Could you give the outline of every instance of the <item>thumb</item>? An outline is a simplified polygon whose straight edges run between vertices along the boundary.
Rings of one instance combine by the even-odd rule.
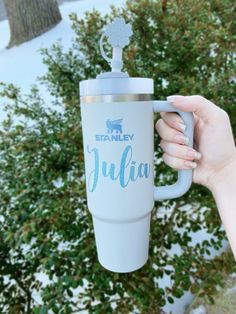
[[[212,118],[219,112],[220,108],[218,107],[213,103],[202,96],[198,95],[188,96],[175,95],[171,96],[168,96],[167,99],[171,104],[182,111],[187,112],[192,112],[196,114],[201,119],[206,122],[213,119]]]

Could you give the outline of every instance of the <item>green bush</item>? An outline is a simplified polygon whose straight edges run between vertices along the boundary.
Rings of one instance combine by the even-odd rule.
[[[94,77],[101,72],[110,69],[100,55],[98,43],[102,27],[116,16],[122,16],[132,24],[134,35],[124,54],[124,69],[131,76],[152,77],[155,82],[155,99],[163,99],[170,94],[201,94],[224,108],[230,115],[234,133],[236,135],[235,76],[235,46],[236,28],[234,16],[235,4],[234,0],[165,1],[143,0],[131,0],[121,9],[112,8],[111,14],[102,16],[96,11],[87,13],[82,20],[71,14],[75,36],[71,49],[65,52],[59,43],[41,52],[49,71],[41,80],[48,88],[54,100],[49,108],[35,86],[29,96],[22,96],[20,90],[12,85],[1,84],[0,95],[6,98],[8,116],[5,121],[0,140],[0,197],[1,201],[0,212],[0,309],[1,313],[55,313],[79,313],[83,308],[90,313],[159,313],[166,302],[172,303],[186,291],[200,292],[211,300],[217,285],[223,285],[223,274],[235,271],[235,262],[224,255],[214,260],[203,256],[210,254],[209,247],[220,248],[225,237],[214,201],[210,193],[203,187],[196,185],[182,198],[155,204],[152,214],[150,256],[145,266],[133,273],[121,274],[109,272],[98,263],[91,217],[86,206],[79,96],[79,81]],[[176,173],[161,163],[158,167],[156,184],[166,184],[176,180]],[[192,246],[190,233],[205,228],[211,236],[211,240]],[[166,274],[170,276],[172,284],[164,289],[159,287],[157,280]],[[37,278],[38,271],[47,274],[52,283],[44,287]],[[176,244],[181,248],[181,255],[171,255],[169,249]],[[43,305],[36,304],[33,297],[35,290],[40,292]],[[157,215],[161,205],[171,214]],[[161,153],[156,135],[155,144],[158,158]],[[188,203],[192,207],[184,207]]]

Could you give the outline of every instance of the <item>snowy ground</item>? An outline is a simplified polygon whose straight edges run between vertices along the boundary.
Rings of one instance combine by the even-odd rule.
[[[81,0],[65,3],[63,3],[60,8],[63,19],[57,26],[50,31],[36,38],[17,47],[6,49],[10,35],[8,21],[6,20],[0,22],[0,81],[13,83],[20,87],[24,93],[29,92],[31,85],[35,83],[38,76],[42,76],[46,72],[46,67],[42,63],[42,58],[39,52],[39,49],[45,47],[49,47],[60,38],[62,46],[66,49],[71,46],[72,36],[73,38],[73,32],[71,28],[71,22],[68,15],[72,12],[76,12],[79,17],[82,17],[86,11],[91,10],[95,8],[105,14],[110,10],[110,5],[115,2],[111,0],[99,0],[99,6],[97,0]],[[123,0],[116,0],[115,3],[117,6],[122,6],[126,2]],[[43,90],[45,98],[48,102],[50,98],[45,90]],[[0,109],[0,123],[4,117],[4,113]]]
[[[80,18],[83,16],[85,11],[95,8],[104,13],[109,12],[111,4],[115,2],[111,0],[99,0],[99,6],[97,0],[81,0],[62,4],[60,7],[63,19],[55,28],[45,34],[42,35],[29,42],[24,43],[18,47],[15,47],[9,50],[5,48],[9,40],[9,28],[7,20],[0,23],[0,81],[5,81],[12,82],[20,86],[26,92],[30,89],[30,85],[34,83],[37,76],[42,75],[45,71],[45,67],[41,62],[41,56],[38,51],[41,47],[50,47],[56,40],[61,39],[62,45],[66,48],[70,47],[73,35],[73,31],[71,29],[71,23],[68,16],[70,12],[76,12]],[[118,6],[122,5],[126,2],[123,0],[116,0],[115,3]]]
[[[9,28],[7,20],[0,22],[0,81],[9,82],[13,83],[20,87],[24,93],[28,92],[32,84],[36,83],[37,77],[43,75],[47,69],[42,63],[42,59],[38,50],[43,47],[50,47],[56,40],[61,39],[61,42],[65,49],[71,46],[71,41],[73,36],[73,32],[70,27],[71,23],[68,17],[70,12],[76,12],[80,18],[82,17],[85,11],[90,10],[95,7],[103,13],[107,13],[110,9],[110,5],[113,4],[120,6],[124,5],[125,0],[118,0],[114,1],[110,0],[81,0],[62,4],[60,7],[63,19],[56,27],[47,33],[31,41],[9,50],[5,48],[9,40]],[[185,306],[190,303],[193,297],[191,293],[186,293],[181,299],[177,299],[174,305],[167,304],[164,309],[167,313],[178,314],[183,314]],[[192,245],[203,240],[209,238],[209,237],[204,230],[193,235]],[[164,276],[164,278],[159,282],[161,287],[170,286],[170,279],[168,276]],[[171,254],[180,252],[178,246],[174,246]],[[45,99],[49,100],[50,98],[46,90],[42,90]],[[0,106],[0,122],[4,117],[4,113],[2,112]],[[37,275],[46,283],[47,279],[41,274]],[[217,253],[213,250],[212,250],[212,257]]]

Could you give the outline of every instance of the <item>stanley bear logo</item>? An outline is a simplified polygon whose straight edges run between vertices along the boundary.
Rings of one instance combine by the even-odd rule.
[[[121,122],[122,124],[123,119],[113,120],[112,122],[109,118],[106,122],[107,129],[107,133],[112,135],[113,131],[116,131],[117,135],[119,133],[122,133],[122,127]]]
[[[133,141],[134,137],[134,134],[123,134],[123,130],[122,125],[123,119],[118,119],[114,120],[108,119],[105,122],[105,123],[107,130],[106,134],[96,134],[95,137],[95,141],[108,142],[120,142]]]

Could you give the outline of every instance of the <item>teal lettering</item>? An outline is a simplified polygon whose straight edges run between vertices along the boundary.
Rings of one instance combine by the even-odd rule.
[[[93,153],[94,155],[94,168],[90,173],[89,177],[88,178],[88,188],[90,192],[93,192],[95,189],[97,185],[99,172],[99,156],[98,149],[96,148],[91,149],[93,150],[89,150],[89,146],[87,146],[87,150],[89,154]]]
[[[150,174],[150,164],[146,163],[139,163],[132,159],[133,153],[132,147],[129,145],[125,147],[125,148],[121,156],[120,164],[116,165],[117,164],[111,162],[110,164],[104,160],[100,160],[98,148],[89,149],[89,146],[87,146],[87,152],[92,155],[93,159],[93,167],[92,171],[88,175],[88,189],[90,192],[94,192],[99,182],[99,176],[104,176],[102,177],[108,178],[113,181],[119,180],[120,186],[123,188],[127,187],[130,182],[134,182],[140,179],[144,178],[148,178]],[[101,166],[101,171],[99,170]]]
[[[119,173],[117,177],[115,175],[115,164],[113,163],[110,164],[110,168],[108,165],[106,161],[103,161],[102,164],[102,175],[105,177],[109,177],[113,180],[116,180],[119,175]],[[107,168],[109,167],[109,171]]]
[[[143,177],[148,178],[148,177],[150,173],[150,165],[142,163],[141,162],[138,168],[138,177],[142,178]]]
[[[110,141],[110,137],[107,135],[104,136],[104,141]]]
[[[118,135],[111,135],[111,140],[113,141],[117,141],[118,139]]]
[[[127,181],[125,178],[125,171],[129,165],[131,161],[132,155],[132,149],[130,145],[128,145],[125,149],[122,155],[120,166],[120,184],[122,187],[126,187],[128,184],[130,180],[129,175]]]
[[[138,175],[135,176],[136,161],[132,161],[131,163],[130,172],[130,180],[134,182],[135,181],[137,180],[138,176]]]
[[[124,135],[116,134],[107,135],[109,134],[105,135],[95,135],[95,140],[98,141],[104,141],[102,142],[109,141],[132,141],[134,137],[134,134],[122,134]]]

